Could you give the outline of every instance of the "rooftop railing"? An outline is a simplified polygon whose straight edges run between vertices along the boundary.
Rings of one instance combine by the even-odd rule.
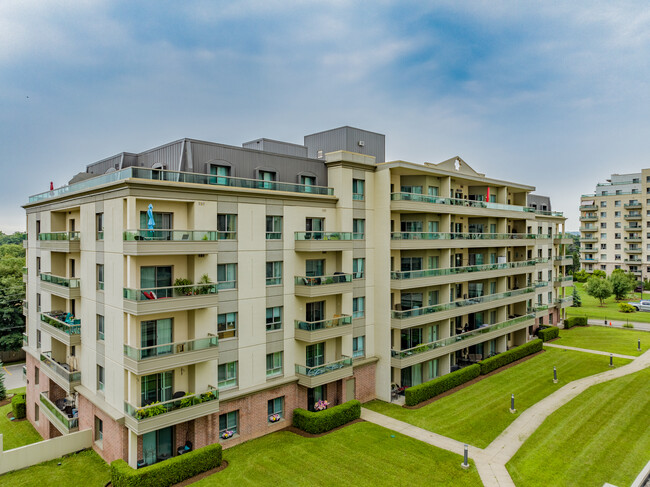
[[[47,199],[62,196],[66,194],[88,189],[107,184],[132,178],[180,183],[187,183],[240,188],[257,189],[321,195],[333,195],[333,189],[328,187],[283,182],[231,177],[194,173],[163,170],[139,167],[131,167],[103,175],[34,195],[29,197],[29,203],[33,203]]]
[[[485,264],[469,266],[420,270],[404,271],[391,271],[391,279],[396,280],[416,279],[426,277],[436,277],[441,276],[462,274],[466,273],[509,269],[533,266],[539,263],[548,262],[548,259],[541,258],[526,261],[502,263]]]
[[[391,310],[392,318],[399,319],[404,319],[454,309],[461,307],[490,302],[506,298],[534,292],[535,287],[526,287],[526,288],[488,295],[475,297],[467,299],[455,301],[450,303],[441,304],[406,310]]]
[[[408,349],[400,350],[391,350],[391,356],[402,359],[408,357],[446,346],[452,345],[460,341],[494,331],[512,326],[535,317],[535,314],[527,314],[516,318],[499,323],[490,325],[484,325],[474,330],[459,334],[450,337],[419,345]]]
[[[352,366],[352,358],[346,356],[341,359],[336,361],[321,365],[310,367],[302,365],[296,364],[295,367],[295,373],[311,377],[335,371],[345,367],[348,367]]]

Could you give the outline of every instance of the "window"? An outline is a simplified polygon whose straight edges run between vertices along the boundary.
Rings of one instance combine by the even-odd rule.
[[[621,222],[615,222],[615,228],[619,228],[620,230],[621,226]]]
[[[40,414],[39,405],[37,404],[35,404],[35,415],[34,413],[35,422],[38,423],[40,418]]]
[[[100,290],[104,290],[104,265],[102,264],[97,264],[96,268],[97,272],[97,289]]]
[[[319,366],[325,364],[324,360],[325,354],[324,352],[325,342],[308,345],[306,348],[306,366],[310,368]]]
[[[282,284],[282,261],[277,261],[273,262],[266,262],[266,285],[269,286],[274,285],[278,285]]]
[[[615,244],[615,250],[620,250],[621,248],[621,244]]]
[[[401,188],[401,192],[403,193],[407,193],[422,194],[423,190],[422,191],[422,186],[418,186],[402,185]]]
[[[607,226],[608,225],[604,222],[601,222],[600,224],[600,228],[605,229]]]
[[[600,236],[601,239],[606,239],[607,236],[606,233],[601,233]]]
[[[218,339],[232,338],[236,337],[237,333],[237,313],[230,313],[218,314],[217,321]]]
[[[304,192],[308,193],[313,192],[313,191],[311,187],[316,185],[316,178],[312,176],[308,176],[302,175],[300,177],[300,184],[304,185],[304,189],[303,187]]]
[[[319,232],[324,231],[324,218],[306,218],[306,228],[305,228],[307,232]]]
[[[633,178],[632,183],[639,183],[640,181],[640,179],[638,178]]]
[[[365,262],[365,258],[354,258],[353,261],[353,279],[360,279],[364,278]]]
[[[219,415],[219,437],[223,439],[230,437],[238,432],[238,411],[234,411],[227,413]],[[225,434],[226,432],[230,433],[226,436]]]
[[[231,289],[236,288],[236,284],[237,264],[217,264],[217,284],[218,290]]]
[[[259,173],[259,178],[261,181],[258,186],[263,189],[274,189],[275,186],[273,182],[276,178],[275,172],[268,171],[264,171],[260,170]]]
[[[362,357],[365,355],[365,336],[360,336],[358,337],[354,337],[352,342],[353,348],[353,358]]]
[[[600,246],[601,250],[606,250],[606,244],[601,244]]]
[[[600,207],[602,208],[606,208],[607,204],[606,201],[601,201],[600,203]],[[620,206],[620,201],[617,201],[618,205],[615,206]]]
[[[307,409],[312,412],[315,410],[315,406],[318,401],[327,399],[327,385],[323,385],[317,387],[308,389],[307,405]]]
[[[101,341],[105,340],[105,327],[104,316],[102,315],[97,314],[97,340],[101,340]]]
[[[237,215],[233,214],[217,214],[217,238],[220,240],[235,240],[237,237]]]
[[[94,441],[100,444],[100,447],[103,441],[103,421],[97,417],[95,415],[94,420],[95,426],[94,437]]]
[[[96,216],[96,240],[103,240],[104,238],[104,214],[102,213],[97,213]]]
[[[268,400],[268,408],[267,412],[268,416],[268,422],[277,422],[279,419],[284,417],[284,397],[279,397],[272,399]]]
[[[353,239],[364,239],[365,227],[365,219],[353,219]]]
[[[431,196],[438,196],[439,194],[439,187],[429,186],[428,189],[428,195]]]
[[[282,216],[266,216],[266,240],[282,240]]]
[[[600,259],[602,260],[606,260],[607,257],[606,254],[600,254]]]
[[[318,150],[317,153],[317,157],[318,159],[322,159],[324,156],[323,150]]]
[[[41,231],[41,222],[40,220],[36,220],[36,235],[38,239],[38,235],[40,235]]]
[[[35,367],[35,374],[34,379],[35,385],[39,385],[40,381],[40,369],[37,367]]]
[[[621,255],[619,254],[615,254],[614,259],[617,260],[621,260]]]
[[[282,375],[283,371],[282,364],[283,352],[274,352],[276,353],[266,354],[266,374],[267,378],[277,376]]]
[[[237,362],[229,362],[231,363],[221,364],[218,367],[218,388],[221,390],[236,387],[237,385]]]
[[[358,298],[353,298],[353,318],[360,318],[364,317],[365,305],[365,297],[356,297]]]
[[[353,179],[352,184],[353,200],[364,200],[365,194],[365,181],[360,179]]]
[[[607,214],[606,212],[601,212],[600,215],[601,218],[606,218]]]
[[[621,217],[621,212],[619,211],[615,211],[614,216],[617,217]]]
[[[36,332],[37,340],[37,349],[39,349],[40,351],[41,345],[41,330],[37,330]]]
[[[271,307],[266,309],[266,331],[272,331],[281,329],[282,325],[282,307]]]
[[[230,167],[226,166],[210,165],[210,174],[218,177],[214,178],[210,178],[210,184],[227,185],[229,184],[229,178],[231,174]]]
[[[97,390],[103,392],[105,389],[105,374],[104,367],[97,365]]]
[[[619,233],[615,233],[615,237],[613,238],[617,239],[621,239],[621,234]]]

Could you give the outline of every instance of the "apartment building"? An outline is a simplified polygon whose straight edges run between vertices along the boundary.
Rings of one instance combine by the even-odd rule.
[[[640,279],[650,273],[650,253],[648,247],[650,240],[650,192],[650,169],[644,169],[641,173],[623,174],[614,174],[604,183],[597,184],[594,194],[582,195],[580,204],[581,238],[580,260],[582,269],[591,272],[598,269],[610,273],[615,269],[622,269],[633,273]]]
[[[347,126],[306,136],[303,146],[261,138],[236,147],[185,138],[142,153],[125,153],[91,164],[65,186],[30,197],[27,205],[27,330],[24,346],[27,356],[27,416],[45,439],[91,428],[96,451],[108,462],[121,457],[135,467],[162,461],[191,448],[219,442],[227,447],[289,426],[295,407],[312,409],[319,399],[334,405],[353,398],[390,400],[393,385],[413,386],[529,341],[536,325],[558,323],[563,309],[571,304],[565,267],[572,262],[563,250],[572,240],[563,234],[565,220],[561,213],[526,205],[534,187],[487,178],[458,157],[437,164],[385,161],[385,136]]]

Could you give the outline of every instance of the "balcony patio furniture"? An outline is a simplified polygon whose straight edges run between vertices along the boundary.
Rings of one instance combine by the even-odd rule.
[[[178,447],[177,450],[177,455],[181,455],[189,452],[192,451],[192,442],[188,440],[184,445]]]

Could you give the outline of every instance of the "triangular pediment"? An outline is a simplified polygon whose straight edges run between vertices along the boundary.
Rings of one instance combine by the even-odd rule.
[[[464,174],[473,176],[484,177],[484,174],[478,173],[461,158],[457,156],[437,164],[427,163],[425,165],[436,168],[451,172],[457,172],[461,174]]]

